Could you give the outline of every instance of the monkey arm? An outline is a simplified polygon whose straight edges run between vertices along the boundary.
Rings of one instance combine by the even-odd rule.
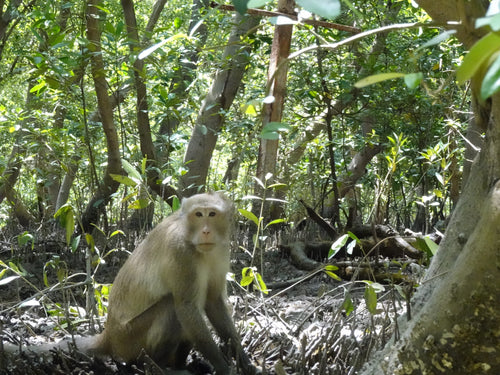
[[[230,315],[223,296],[222,295],[214,298],[206,304],[205,309],[207,316],[217,333],[225,342],[230,344],[231,348],[239,366],[243,371],[243,373],[247,375],[256,373],[256,368],[252,365],[241,344],[241,340],[240,336],[236,330],[232,319]]]
[[[217,374],[229,374],[229,366],[212,337],[212,335],[205,322],[199,307],[196,304],[184,301],[183,302],[179,302],[175,303],[176,314],[181,324],[182,328],[190,341],[194,343],[195,346],[215,368]]]

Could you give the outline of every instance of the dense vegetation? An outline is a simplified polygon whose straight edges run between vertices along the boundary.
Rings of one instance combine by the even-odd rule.
[[[339,228],[344,227],[351,209],[361,222],[389,223],[399,228],[408,227],[426,231],[445,219],[457,198],[460,183],[464,127],[467,121],[468,100],[465,88],[456,86],[453,72],[462,55],[453,38],[427,48],[421,47],[439,33],[438,29],[412,28],[372,35],[332,50],[328,48],[301,54],[290,61],[283,115],[275,177],[286,185],[284,217],[292,224],[303,218],[299,197],[332,218],[334,202],[340,203],[340,217],[333,219]],[[12,12],[12,22],[6,27],[2,52],[2,155],[2,220],[4,226],[18,222],[28,230],[48,220],[64,205],[70,206],[78,219],[105,177],[109,143],[99,119],[95,85],[91,76],[91,51],[86,31],[84,4],[63,1],[6,7],[6,13]],[[136,3],[137,21],[141,47],[129,48],[134,41],[128,36],[122,9],[118,4],[103,2],[99,7],[103,71],[111,101],[114,129],[119,139],[118,150],[120,158],[137,170],[134,180],[120,186],[105,209],[108,224],[116,224],[121,230],[133,210],[159,201],[156,194],[147,191],[146,181],[154,168],[154,184],[172,187],[182,196],[178,180],[190,166],[184,155],[203,100],[217,70],[225,69],[222,55],[231,27],[232,12],[213,8],[203,9],[203,24],[190,36],[191,11],[191,2],[169,1],[152,30],[145,30],[153,8],[151,1]],[[248,57],[248,66],[233,104],[223,114],[224,118],[204,189],[228,189],[236,200],[253,192],[262,123],[259,115],[266,92],[266,74],[274,26],[267,17],[243,39]],[[375,1],[356,10],[344,9],[337,22],[364,30],[374,29],[390,22],[426,20],[422,11],[407,4],[383,4]],[[144,68],[139,74],[146,86],[147,114],[155,155],[145,155],[134,87],[137,53],[156,43],[162,43],[144,59]],[[299,24],[294,29],[291,50],[298,51],[316,44],[333,44],[352,34],[324,27]],[[413,89],[408,89],[400,78],[360,89],[352,87],[356,81],[374,72],[424,73],[424,80]],[[349,181],[355,156],[374,148],[371,159],[362,161],[367,168],[353,181]],[[335,185],[355,183],[351,192],[334,197]],[[166,210],[157,206],[156,213],[162,217]]]
[[[0,308],[12,315],[14,307],[38,305],[38,301],[65,316],[60,304],[29,293],[85,275],[78,287],[91,287],[73,301],[86,307],[86,315],[105,315],[108,286],[126,254],[115,250],[131,251],[145,232],[178,207],[180,199],[204,190],[226,190],[239,209],[237,242],[244,251],[242,284],[258,281],[261,293],[278,265],[253,258],[258,250],[277,250],[276,239],[321,238],[360,241],[352,232],[364,228],[389,230],[392,238],[406,230],[413,237],[435,233],[441,239],[471,171],[471,162],[482,147],[490,114],[491,89],[476,106],[476,88],[457,80],[456,72],[467,54],[462,31],[456,32],[442,19],[433,20],[412,1],[251,1],[236,1],[219,4],[205,0],[39,1],[10,0],[0,2],[0,153],[0,194],[1,286],[21,279],[31,287],[13,299],[11,290]],[[365,337],[363,343],[350,343],[364,353],[353,359],[346,353],[334,373],[358,370],[372,348],[386,341],[384,329],[377,344]],[[375,333],[379,285],[363,281],[364,297]],[[354,309],[349,293],[352,283],[345,294],[335,294],[338,309],[349,315]],[[418,278],[403,278],[407,286],[395,288],[407,303]],[[314,365],[314,354],[300,362],[296,349],[288,364],[296,360],[296,372]],[[390,284],[407,271],[408,264],[398,259]],[[433,249],[416,262],[427,267],[435,249],[432,242],[418,248]],[[332,313],[332,325],[342,337],[339,314]],[[495,56],[495,40],[492,45],[481,64]],[[393,306],[385,311],[396,310],[396,296],[386,293]],[[323,225],[324,232],[310,224],[310,219]],[[487,87],[496,88],[495,75]],[[261,8],[245,12],[247,5]],[[456,230],[457,242],[465,241]]]

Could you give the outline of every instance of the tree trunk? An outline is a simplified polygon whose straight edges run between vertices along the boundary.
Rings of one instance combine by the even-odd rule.
[[[149,111],[146,86],[142,78],[144,75],[144,60],[136,58],[140,51],[140,46],[138,29],[133,0],[121,0],[122,7],[126,24],[128,37],[128,43],[132,57],[135,58],[133,66],[135,87],[136,91],[137,107],[137,125],[139,134],[140,146],[143,156],[148,158],[148,161],[155,161],[155,151],[152,139],[149,117]]]
[[[193,35],[197,40],[196,44],[192,44],[189,48],[185,50],[179,58],[177,63],[179,70],[177,74],[173,77],[169,87],[169,93],[175,95],[175,101],[170,105],[173,106],[184,101],[188,96],[190,89],[190,85],[195,75],[198,58],[199,49],[203,47],[208,36],[208,30],[204,21],[200,25],[203,9],[209,6],[209,0],[194,0],[193,3],[189,28],[189,35]],[[177,113],[167,108],[165,116],[160,125],[160,135],[167,139],[176,131],[181,121]],[[167,140],[167,144],[160,156],[160,162],[163,164],[167,162],[169,158],[170,147]]]
[[[144,76],[144,61],[137,58],[140,48],[140,41],[136,17],[133,2],[132,0],[121,0],[128,35],[131,54],[135,60],[133,65],[137,104],[137,124],[141,150],[143,157],[147,158],[147,183],[149,187],[165,200],[169,201],[173,196],[178,194],[173,188],[166,186],[161,186],[157,159],[152,137],[150,124],[147,91],[146,85],[142,77]],[[162,4],[157,4],[158,7]]]
[[[224,113],[232,104],[248,64],[249,46],[241,42],[241,37],[258,24],[259,20],[252,16],[242,16],[236,13],[233,19],[234,25],[222,58],[223,68],[218,71],[208,94],[203,102],[188,145],[184,159],[189,172],[181,177],[180,184],[183,196],[191,196],[200,190],[204,190],[212,156],[219,134],[224,122]]]
[[[389,345],[372,359],[361,374],[435,374],[439,373],[458,374],[500,374],[500,282],[500,230],[500,95],[496,94],[492,99],[491,112],[487,126],[485,143],[474,163],[437,254],[433,257],[430,267],[413,300],[414,318],[402,328],[401,339],[394,345]],[[479,35],[473,28],[473,18],[484,14],[485,10],[481,1],[457,2],[452,0],[441,2],[419,0],[420,4],[434,17],[436,22],[443,23],[448,20],[463,21],[457,34],[465,45],[470,47]],[[485,114],[476,112],[477,117]],[[462,8],[456,7],[460,3]]]
[[[90,53],[92,72],[97,98],[99,113],[107,144],[107,165],[103,179],[97,191],[91,199],[82,215],[82,228],[84,232],[89,232],[92,228],[92,224],[96,224],[103,209],[110,200],[113,193],[117,191],[119,183],[112,178],[110,174],[122,174],[119,139],[115,126],[113,116],[113,111],[107,89],[108,85],[106,80],[104,64],[100,43],[99,16],[99,0],[90,0],[87,5],[87,34],[89,42],[88,46]]]
[[[473,166],[471,177],[460,199],[444,239],[414,300],[414,309],[419,312],[406,326],[399,342],[371,361],[371,365],[362,374],[407,374],[438,373],[463,374],[500,373],[500,343],[499,337],[500,318],[500,260],[499,256],[500,242],[500,182],[493,176],[500,176],[500,123],[496,122],[490,133],[490,138]],[[496,107],[500,108],[500,98],[496,98]],[[500,117],[500,110],[495,109],[496,115]]]
[[[292,37],[293,25],[276,25],[273,40],[268,71],[268,81],[267,85],[270,89],[269,95],[274,96],[274,101],[269,104],[264,104],[262,114],[262,126],[264,127],[271,122],[281,122],[286,92],[288,69],[288,62],[285,62],[289,55]],[[278,151],[279,139],[261,139],[259,149],[257,165],[256,177],[263,182],[267,180],[266,175],[271,174],[276,176],[276,168]],[[278,12],[285,14],[294,14],[294,0],[278,0]],[[263,198],[266,194],[259,184],[255,184],[255,195]],[[263,217],[268,218],[270,215],[271,205],[264,201]],[[259,213],[261,202],[257,201],[253,211]],[[280,209],[275,210],[274,216],[279,216]],[[271,219],[276,219],[279,217],[272,217]]]

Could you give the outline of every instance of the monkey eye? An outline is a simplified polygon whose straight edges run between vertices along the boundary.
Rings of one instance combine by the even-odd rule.
[[[203,216],[202,212],[198,211],[194,214],[198,217],[202,217]]]
[[[211,211],[210,213],[209,211],[209,216],[212,217],[216,216],[216,212],[215,211]]]

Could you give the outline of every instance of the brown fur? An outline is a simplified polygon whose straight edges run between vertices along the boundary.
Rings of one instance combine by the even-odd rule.
[[[256,372],[242,348],[240,339],[226,305],[226,275],[229,269],[229,244],[234,210],[232,202],[221,193],[207,193],[184,199],[180,210],[168,217],[149,233],[130,256],[115,278],[109,297],[108,316],[104,331],[97,336],[76,339],[77,348],[81,351],[99,356],[111,356],[118,360],[133,362],[139,358],[143,351],[161,365],[177,368],[184,366],[187,355],[193,346],[212,364],[218,374],[228,374],[231,370],[229,364],[216,344],[205,321],[205,315],[222,340],[229,343],[239,365],[245,374],[252,374]],[[55,348],[67,349],[67,341],[56,344],[31,347],[27,350],[41,355]],[[13,345],[6,345],[5,352],[15,352],[19,349]]]
[[[110,293],[108,316],[104,331],[96,337],[90,349],[93,353],[109,355],[128,362],[136,360],[143,350],[155,360],[164,365],[182,367],[193,344],[214,367],[218,373],[229,373],[229,365],[214,341],[204,318],[205,314],[220,337],[230,343],[238,361],[245,373],[252,373],[254,369],[244,352],[226,305],[226,275],[229,270],[229,243],[234,209],[231,201],[218,192],[197,195],[183,200],[181,209],[161,222],[138,246],[118,273]]]

